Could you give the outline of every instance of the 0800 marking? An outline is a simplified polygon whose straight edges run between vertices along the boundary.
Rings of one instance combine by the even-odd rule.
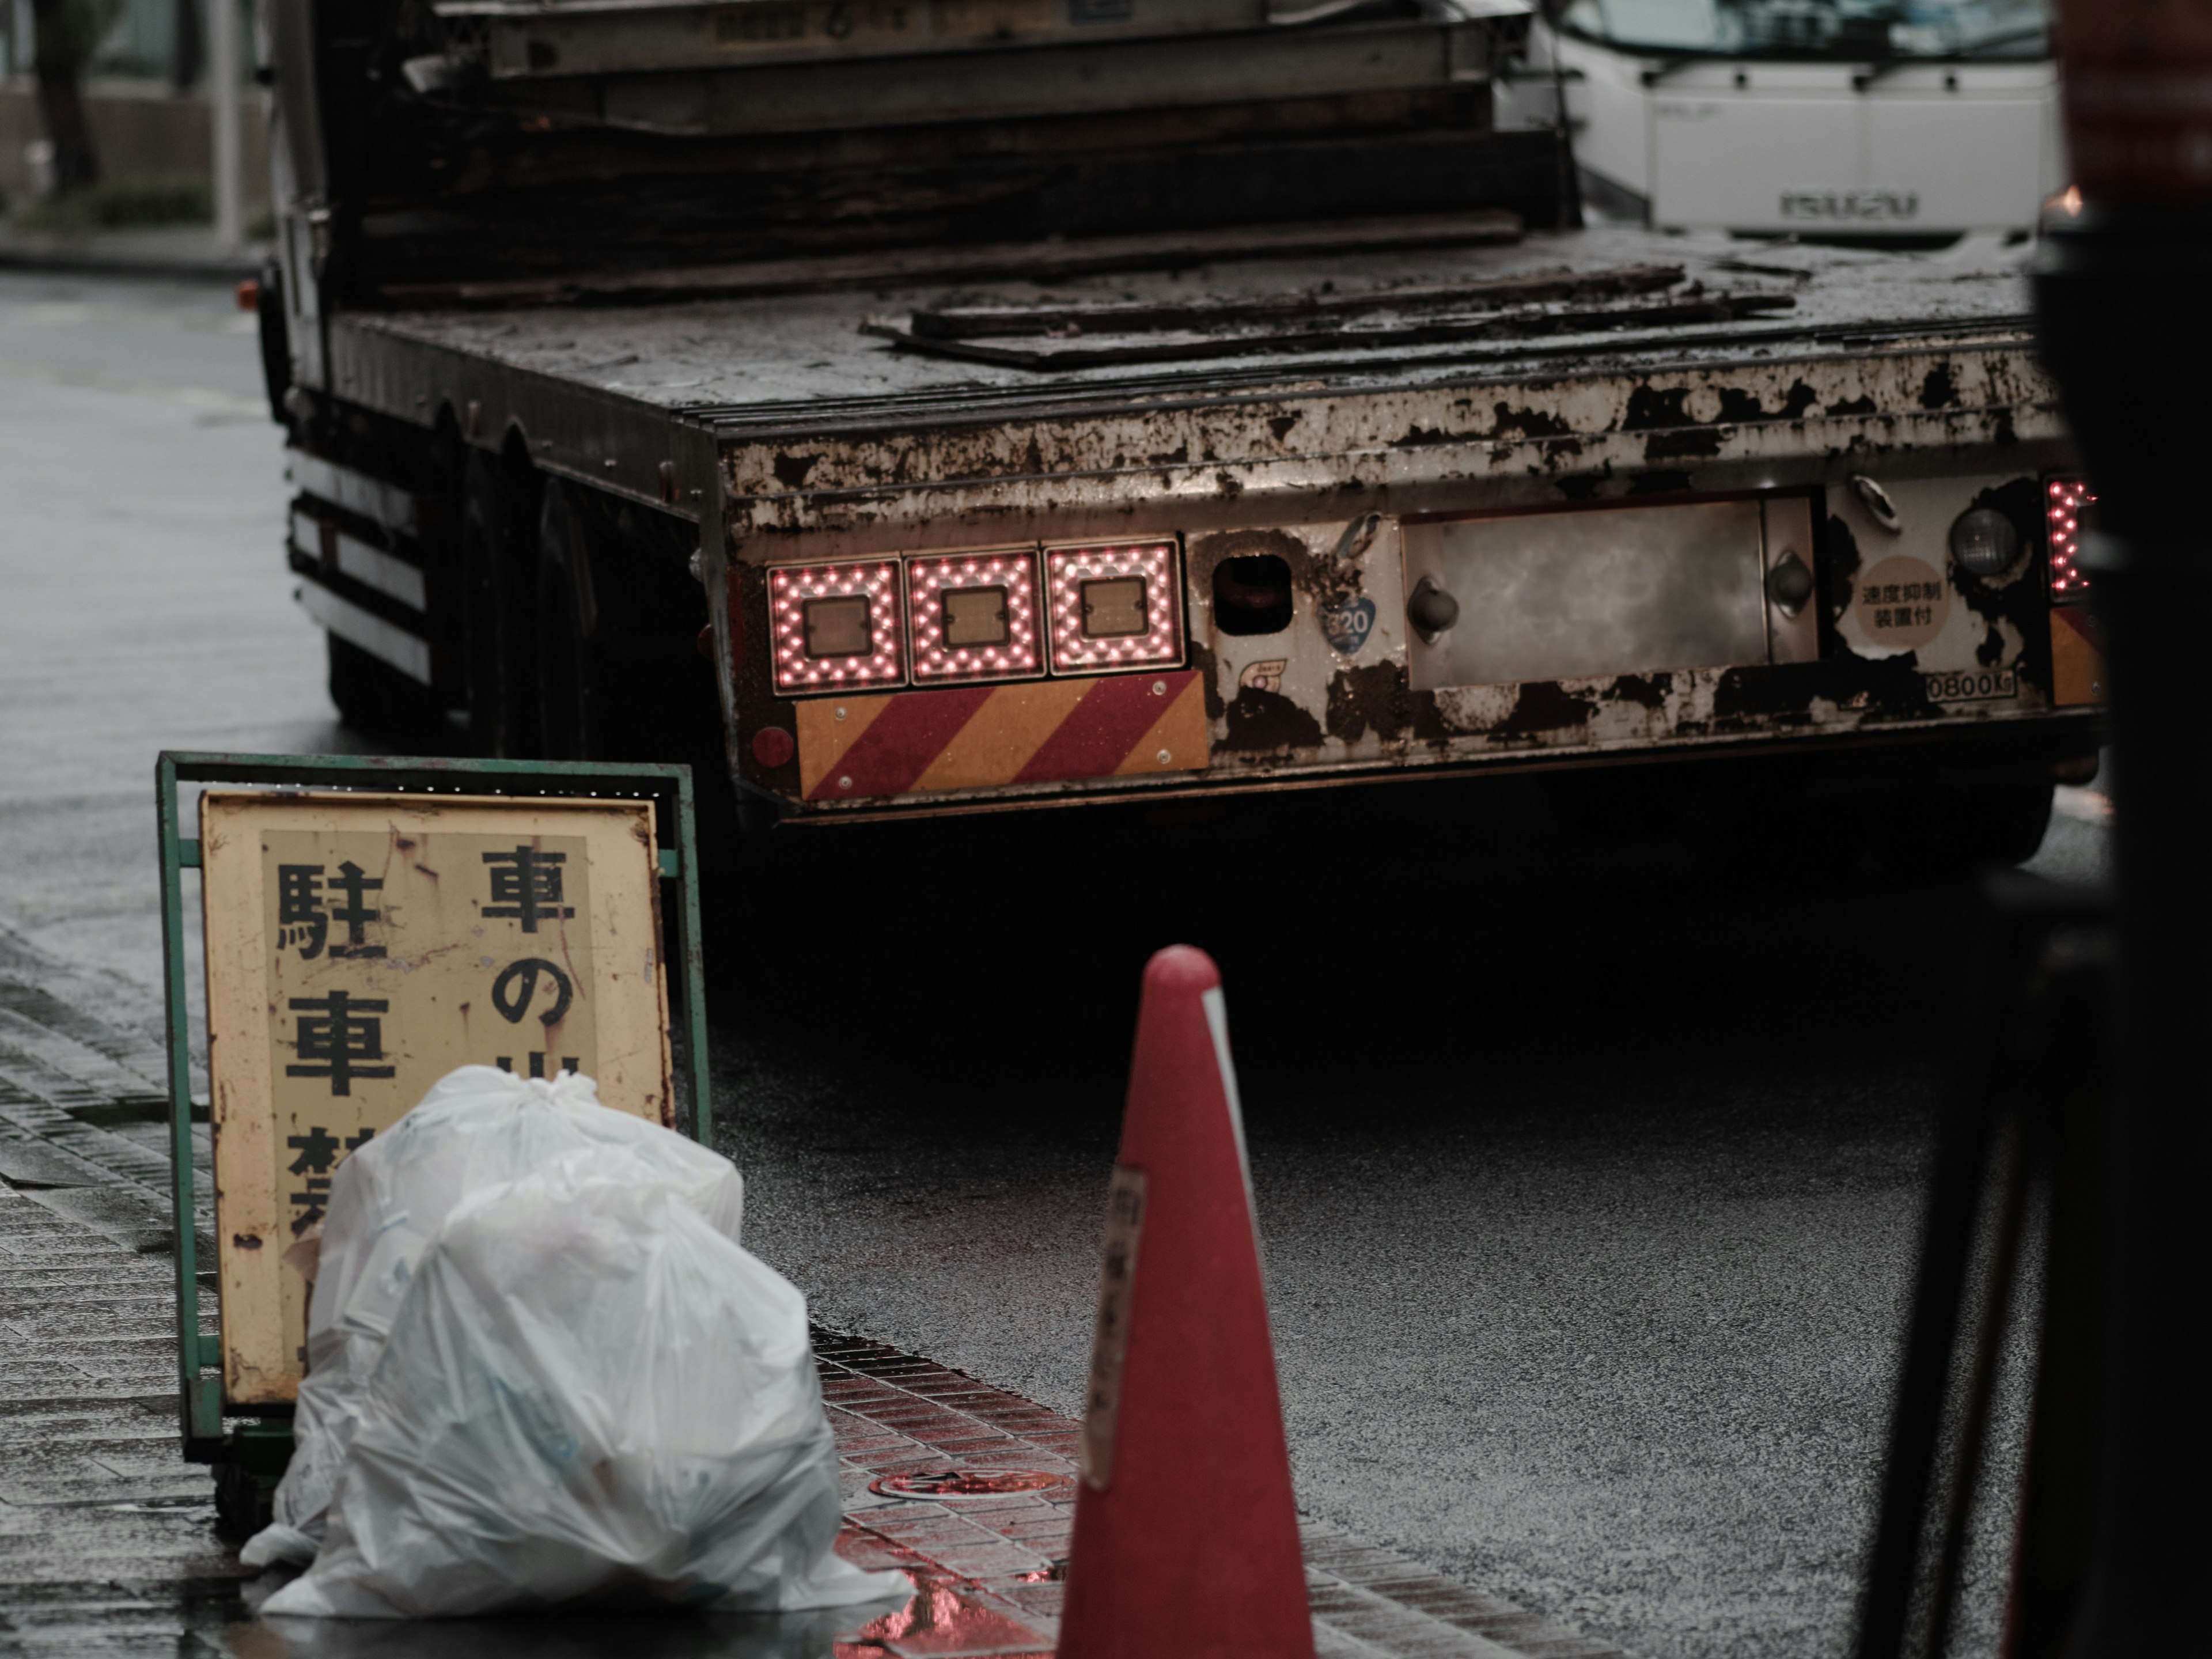
[[[2006,669],[1928,672],[1923,675],[1926,696],[1933,702],[1954,702],[2009,699],[2017,696],[2017,672]]]

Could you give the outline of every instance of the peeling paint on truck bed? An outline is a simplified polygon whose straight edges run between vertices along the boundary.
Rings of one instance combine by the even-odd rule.
[[[791,296],[625,309],[350,315],[333,323],[331,355],[343,394],[416,422],[473,406],[481,443],[519,432],[540,466],[649,500],[670,459],[687,488],[669,505],[702,521],[741,775],[804,810],[848,811],[751,738],[795,719],[769,684],[760,573],[767,565],[1142,536],[1182,543],[1189,668],[1197,671],[1210,750],[1203,775],[970,779],[897,799],[926,811],[960,803],[1341,778],[1535,757],[1569,760],[1838,736],[2045,732],[2057,742],[2091,740],[2094,709],[2056,709],[2036,491],[2044,475],[2073,463],[2051,385],[2034,359],[2018,251],[1971,243],[1945,257],[1903,257],[1612,231],[1532,236],[1520,247],[1265,262],[1193,271],[897,294]],[[1402,524],[1411,519],[1719,496],[1796,500],[1816,587],[1801,642],[1753,663],[1624,662],[1594,678],[1412,689]],[[1467,283],[1551,270],[1680,265],[1691,290],[1771,291],[1790,307],[1715,323],[1574,335],[1042,370],[902,352],[860,331],[868,313],[944,307],[1224,304],[1354,285]],[[1273,635],[1232,634],[1212,614],[1215,567],[1264,553],[1291,571],[1291,621]],[[2019,517],[2027,555],[2005,577],[1983,581],[1954,568],[1946,539],[1952,518],[1973,505]],[[1897,533],[1869,517],[1850,479],[1874,477],[1901,507]],[[1337,551],[1370,514],[1366,542],[1350,557]],[[906,690],[897,701],[966,695]]]

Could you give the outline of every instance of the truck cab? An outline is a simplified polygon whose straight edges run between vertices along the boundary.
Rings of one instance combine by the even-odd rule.
[[[1937,3],[1851,4],[1826,0],[1567,0],[1534,22],[1527,62],[1500,95],[1499,122],[1507,126],[1553,126],[1563,93],[1586,199],[1611,216],[1670,231],[1693,228],[1936,247],[1972,232],[2026,235],[2065,179],[2049,10],[2044,0],[1937,0]]]

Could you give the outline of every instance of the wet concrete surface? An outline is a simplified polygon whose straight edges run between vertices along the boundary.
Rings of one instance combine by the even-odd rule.
[[[61,958],[98,970],[122,969],[114,1010],[141,1022],[155,1016],[160,978],[147,927],[158,927],[157,864],[149,809],[155,757],[164,747],[287,752],[357,749],[321,690],[323,641],[294,602],[282,552],[286,495],[281,448],[262,388],[253,319],[237,312],[228,286],[40,276],[0,273],[0,924]]]
[[[1300,1502],[1334,1522],[1642,1654],[1840,1654],[1849,1646],[1971,900],[1965,888],[1858,879],[1813,893],[1670,866],[1666,848],[1593,872],[1529,834],[1441,847],[1412,834],[1364,855],[1216,849],[1244,878],[1209,895],[1160,883],[1127,921],[1076,941],[1044,981],[1015,954],[939,944],[919,976],[888,945],[824,990],[804,981],[756,987],[750,1018],[724,1027],[730,1138],[752,1182],[754,1244],[806,1289],[818,1314],[1075,1411],[1090,1339],[1091,1279],[1139,969],[1153,940],[1179,935],[1214,951],[1224,970]],[[1956,1652],[1994,1652],[2026,1377],[2013,1344]],[[1067,868],[981,857],[1011,890],[1049,891]],[[1408,903],[1406,870],[1457,871],[1440,911]],[[857,846],[827,858],[818,880],[869,864]],[[1120,855],[1136,869],[1165,852],[1124,839]]]
[[[1014,842],[968,833],[918,852],[848,834],[739,865],[710,943],[720,1122],[749,1175],[750,1243],[801,1284],[823,1322],[935,1358],[1066,1412],[1077,1407],[1086,1357],[1095,1251],[1140,964],[1157,945],[1187,939],[1220,958],[1241,1071],[1300,1499],[1316,1516],[1648,1655],[1840,1655],[1847,1645],[1970,903],[1963,884],[1813,868],[1730,869],[1663,837],[1621,847],[1563,837],[1530,791],[1515,785],[1443,815],[1417,811],[1118,826],[1102,837],[1048,814]],[[357,750],[323,696],[321,641],[292,602],[280,550],[284,488],[248,328],[218,289],[0,276],[0,927],[65,968],[70,996],[145,1034],[161,1006],[150,772],[159,748]],[[2009,1372],[1959,1653],[1994,1652],[2007,1485],[2020,1441],[2017,1365]],[[2094,876],[2106,856],[2100,795],[2069,795],[2035,867]],[[154,1599],[198,1596],[198,1533],[139,1586]],[[37,1554],[37,1529],[0,1502],[13,1550]]]

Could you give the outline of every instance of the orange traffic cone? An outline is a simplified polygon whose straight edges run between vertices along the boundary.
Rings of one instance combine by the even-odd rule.
[[[1219,975],[1204,952],[1178,945],[1157,953],[1146,969],[1121,1142],[1112,1182],[1072,1552],[1058,1654],[1063,1659],[1301,1659],[1315,1651]]]

